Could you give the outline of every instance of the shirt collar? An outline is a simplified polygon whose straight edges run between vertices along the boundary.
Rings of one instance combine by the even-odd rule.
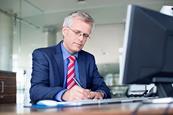
[[[77,59],[78,57],[78,53],[72,54],[66,50],[66,49],[63,44],[63,42],[61,42],[61,46],[63,57],[64,60],[66,60],[69,56],[74,55]]]

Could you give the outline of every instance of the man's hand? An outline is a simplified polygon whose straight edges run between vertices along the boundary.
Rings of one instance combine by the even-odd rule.
[[[80,87],[76,85],[70,89],[66,91],[62,97],[63,100],[68,101],[82,100],[86,99],[90,99],[91,97],[91,91],[89,89],[85,89]]]
[[[104,93],[100,91],[94,91],[96,92],[92,91],[90,93],[90,97],[88,98],[93,99],[103,99],[104,95]]]

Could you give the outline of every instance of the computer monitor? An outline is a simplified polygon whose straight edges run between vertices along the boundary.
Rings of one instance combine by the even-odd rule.
[[[172,85],[173,81],[173,17],[169,16],[153,10],[135,5],[129,5],[128,7],[126,23],[124,40],[124,44],[123,48],[122,57],[120,65],[120,78],[122,83],[125,84],[150,84],[154,83],[156,85],[157,89],[157,93],[159,97],[168,97],[173,96],[173,89]]]

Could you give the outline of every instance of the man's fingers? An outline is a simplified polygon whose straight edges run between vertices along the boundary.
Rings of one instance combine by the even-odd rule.
[[[90,95],[92,99],[103,99],[103,97],[101,93],[99,92],[91,92]]]
[[[79,100],[88,99],[88,95],[90,94],[90,90],[82,88],[76,85],[75,87],[74,85],[74,87],[70,89],[71,95],[71,97],[75,100]]]

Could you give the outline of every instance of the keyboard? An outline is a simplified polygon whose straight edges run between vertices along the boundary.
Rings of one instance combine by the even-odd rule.
[[[52,100],[42,100],[36,103],[38,104],[35,105],[39,106],[50,107],[67,107],[78,106],[93,105],[109,104],[123,103],[138,102],[144,101],[148,99],[147,97],[133,97],[135,98],[129,97],[131,98],[113,98],[107,99],[93,100],[89,100],[73,101],[63,102],[59,102]]]
[[[107,99],[93,100],[87,100],[75,101],[77,102],[74,101],[76,104],[81,106],[84,105],[94,105],[107,104],[122,103],[138,102],[139,102],[149,99],[145,97],[137,97],[131,98],[133,97],[130,98],[113,98]]]

